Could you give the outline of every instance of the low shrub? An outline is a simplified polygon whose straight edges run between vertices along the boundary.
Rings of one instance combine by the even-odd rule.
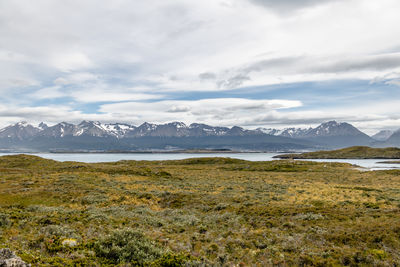
[[[0,213],[0,227],[5,227],[10,225],[11,223],[8,215],[3,213]]]
[[[81,200],[81,204],[85,205],[90,204],[96,204],[103,203],[108,201],[108,196],[100,194],[91,194],[84,196]]]
[[[129,229],[117,230],[113,231],[110,235],[104,237],[95,243],[94,247],[96,255],[112,263],[116,264],[125,262],[140,265],[148,264],[163,257],[164,251],[153,242],[147,238],[141,233],[128,228]]]

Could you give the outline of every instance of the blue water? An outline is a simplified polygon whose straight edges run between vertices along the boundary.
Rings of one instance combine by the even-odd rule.
[[[113,162],[121,160],[175,160],[191,158],[212,157],[226,157],[246,160],[251,161],[267,161],[276,160],[272,158],[278,153],[200,153],[142,153],[120,153],[122,154],[114,153],[35,153],[34,155],[49,159],[60,161],[73,161],[90,163],[101,162]],[[314,159],[310,161],[323,162],[341,162],[348,163],[372,170],[396,169],[400,169],[400,164],[388,164],[378,163],[385,160],[367,159]],[[0,156],[9,155],[12,153],[0,153]]]

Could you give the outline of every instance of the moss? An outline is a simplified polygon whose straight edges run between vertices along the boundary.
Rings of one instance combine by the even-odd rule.
[[[373,255],[376,259],[383,260],[387,258],[388,256],[388,255],[384,250],[380,249],[372,249],[368,251],[369,253],[369,254]]]

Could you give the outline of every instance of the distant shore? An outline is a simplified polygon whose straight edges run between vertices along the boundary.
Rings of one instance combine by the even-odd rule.
[[[50,151],[47,153],[82,153],[82,154],[86,153],[97,154],[95,153],[103,154],[101,153],[108,154],[180,154],[178,153],[187,154],[208,154],[213,153],[217,154],[224,153],[228,154],[239,153],[275,153],[275,152],[259,151],[246,151],[224,150],[166,150],[157,150],[153,151]],[[277,153],[287,153],[285,152],[276,152]]]
[[[8,154],[6,153],[14,154],[41,154],[45,153],[58,154],[230,154],[253,153],[274,153],[278,154],[295,153],[300,153],[302,152],[288,151],[244,151],[238,150],[220,149],[222,150],[216,149],[188,149],[186,150],[154,150],[150,151],[146,150],[137,151],[113,150],[107,151],[85,150],[61,150],[39,151],[0,151],[0,153]]]
[[[400,159],[400,148],[395,147],[383,148],[374,148],[362,146],[356,146],[335,150],[310,152],[298,154],[285,154],[274,156],[274,158],[287,159]],[[392,163],[398,163],[397,161]],[[388,161],[384,163],[389,163]]]

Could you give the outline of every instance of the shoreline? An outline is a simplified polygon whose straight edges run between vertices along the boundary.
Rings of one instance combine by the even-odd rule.
[[[250,154],[273,153],[295,153],[292,151],[242,151],[220,150],[186,150],[160,151],[155,151],[44,151],[36,152],[32,151],[26,152],[28,151],[5,151],[0,153],[7,154],[7,153],[12,154]]]

